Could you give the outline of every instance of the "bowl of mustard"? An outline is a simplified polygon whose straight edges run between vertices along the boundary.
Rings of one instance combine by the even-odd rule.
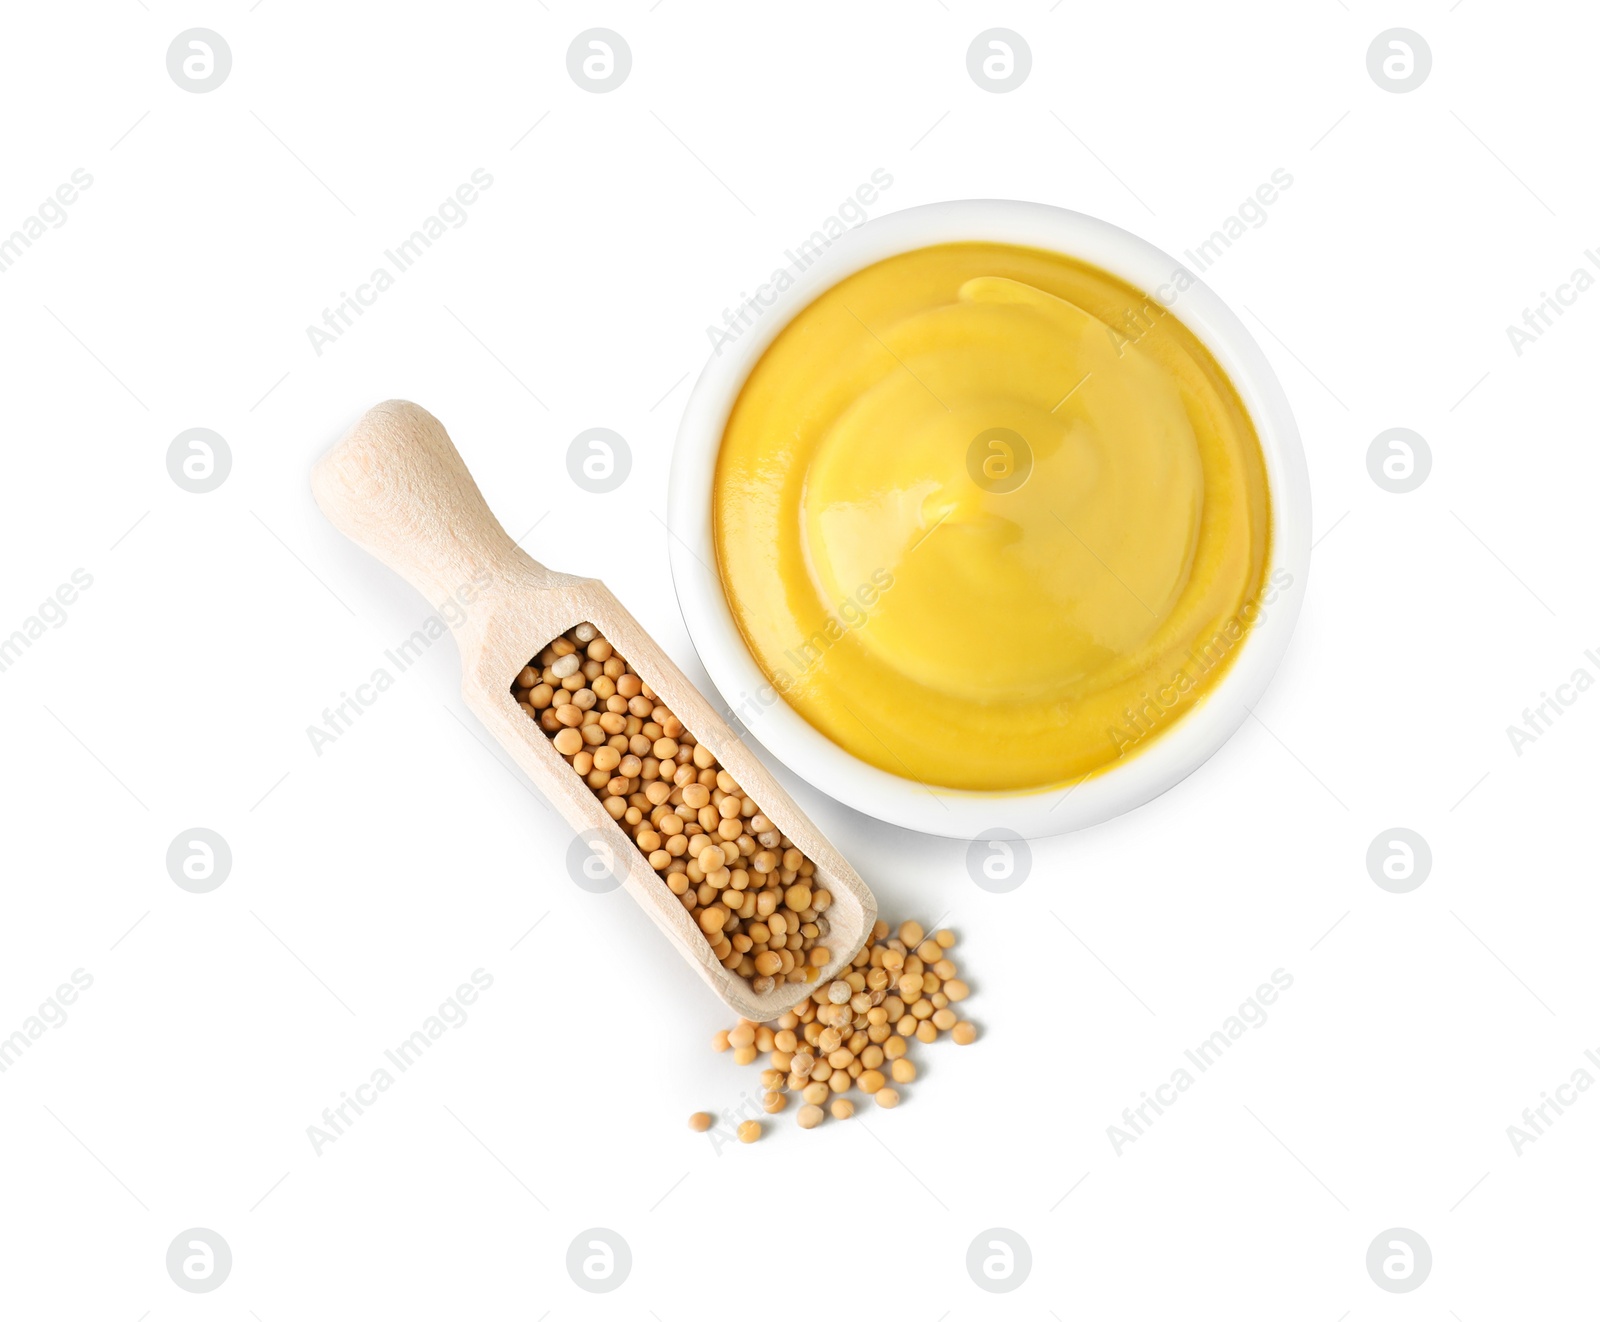
[[[1261,697],[1287,646],[1306,586],[1311,504],[1303,449],[1286,396],[1256,342],[1220,298],[1174,258],[1125,230],[1080,213],[1019,201],[961,201],[894,212],[803,250],[730,322],[694,389],[678,432],[670,479],[671,571],[693,644],[734,719],[801,777],[859,811],[922,832],[969,839],[1000,830],[1036,838],[1098,823],[1157,797],[1196,769],[1230,737]]]

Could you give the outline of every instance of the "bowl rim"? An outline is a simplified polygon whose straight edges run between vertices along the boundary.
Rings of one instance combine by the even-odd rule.
[[[1221,748],[1259,701],[1286,651],[1304,598],[1310,557],[1311,499],[1304,451],[1287,396],[1259,346],[1239,318],[1184,264],[1142,238],[1096,217],[1040,203],[1004,200],[964,200],[928,204],[884,214],[841,234],[802,270],[794,262],[784,270],[793,284],[761,286],[772,298],[751,300],[755,322],[730,343],[719,342],[691,392],[677,434],[669,477],[669,557],[674,586],[690,640],[733,721],[805,781],[869,816],[932,835],[972,840],[1000,837],[1040,838],[1097,824],[1152,800],[1184,779]],[[1178,313],[1227,374],[1257,429],[1266,467],[1273,522],[1273,546],[1265,574],[1268,585],[1289,576],[1244,628],[1230,667],[1209,694],[1127,759],[1071,786],[1016,792],[976,792],[923,784],[865,763],[811,726],[768,682],[743,641],[715,570],[711,488],[723,431],[733,405],[751,370],[779,332],[822,292],[854,272],[894,255],[937,244],[971,241],[1005,243],[1053,251],[1094,264]]]

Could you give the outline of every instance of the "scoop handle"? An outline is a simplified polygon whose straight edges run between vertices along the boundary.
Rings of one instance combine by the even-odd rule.
[[[495,518],[443,425],[425,409],[405,400],[390,400],[372,407],[316,465],[312,474],[312,491],[320,507],[337,528],[436,603],[491,580],[504,587],[540,589],[565,585],[574,580],[544,568],[517,545]]]

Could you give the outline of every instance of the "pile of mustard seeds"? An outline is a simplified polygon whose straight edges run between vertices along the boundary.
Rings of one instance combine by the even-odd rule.
[[[913,1041],[930,1045],[946,1033],[958,1045],[970,1045],[978,1037],[976,1025],[960,1017],[956,1007],[971,994],[950,954],[957,937],[947,928],[927,936],[919,923],[908,921],[891,937],[888,923],[880,920],[845,974],[813,991],[806,1001],[768,1025],[741,1020],[735,1028],[717,1033],[712,1044],[717,1051],[732,1050],[737,1064],[753,1064],[765,1053],[769,1064],[762,1074],[762,1109],[772,1115],[786,1110],[792,1095],[799,1095],[796,1122],[807,1130],[821,1125],[827,1113],[842,1121],[855,1115],[854,1089],[883,1109],[897,1106],[902,1098],[898,1086],[912,1083],[919,1071],[909,1055]],[[736,1130],[741,1142],[755,1142],[763,1133],[760,1121],[746,1119]],[[716,1122],[709,1112],[698,1112],[690,1117],[690,1127],[703,1132]]]

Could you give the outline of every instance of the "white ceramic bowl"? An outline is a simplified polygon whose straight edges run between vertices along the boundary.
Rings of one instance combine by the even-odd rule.
[[[1087,261],[1160,298],[1184,267],[1177,260],[1121,228],[1082,214],[1030,202],[974,200],[925,205],[879,217],[838,237],[785,291],[773,293],[743,334],[712,357],[694,388],[678,432],[670,479],[671,565],[677,595],[698,656],[738,722],[799,776],[853,808],[888,822],[940,836],[974,840],[999,828],[1031,839],[1093,825],[1147,802],[1177,784],[1220,748],[1259,700],[1286,649],[1304,595],[1310,554],[1310,494],[1303,450],[1286,396],[1255,340],[1219,297],[1197,280],[1165,303],[1202,340],[1234,384],[1257,430],[1266,463],[1272,505],[1273,545],[1267,579],[1286,571],[1290,579],[1244,637],[1229,669],[1204,699],[1141,750],[1072,789],[984,794],[930,786],[883,771],[851,755],[811,726],[775,693],[744,644],[716,573],[711,503],[715,464],[728,415],[751,369],[784,325],[823,291],[864,267],[907,250],[948,242],[989,241],[1051,250]]]

